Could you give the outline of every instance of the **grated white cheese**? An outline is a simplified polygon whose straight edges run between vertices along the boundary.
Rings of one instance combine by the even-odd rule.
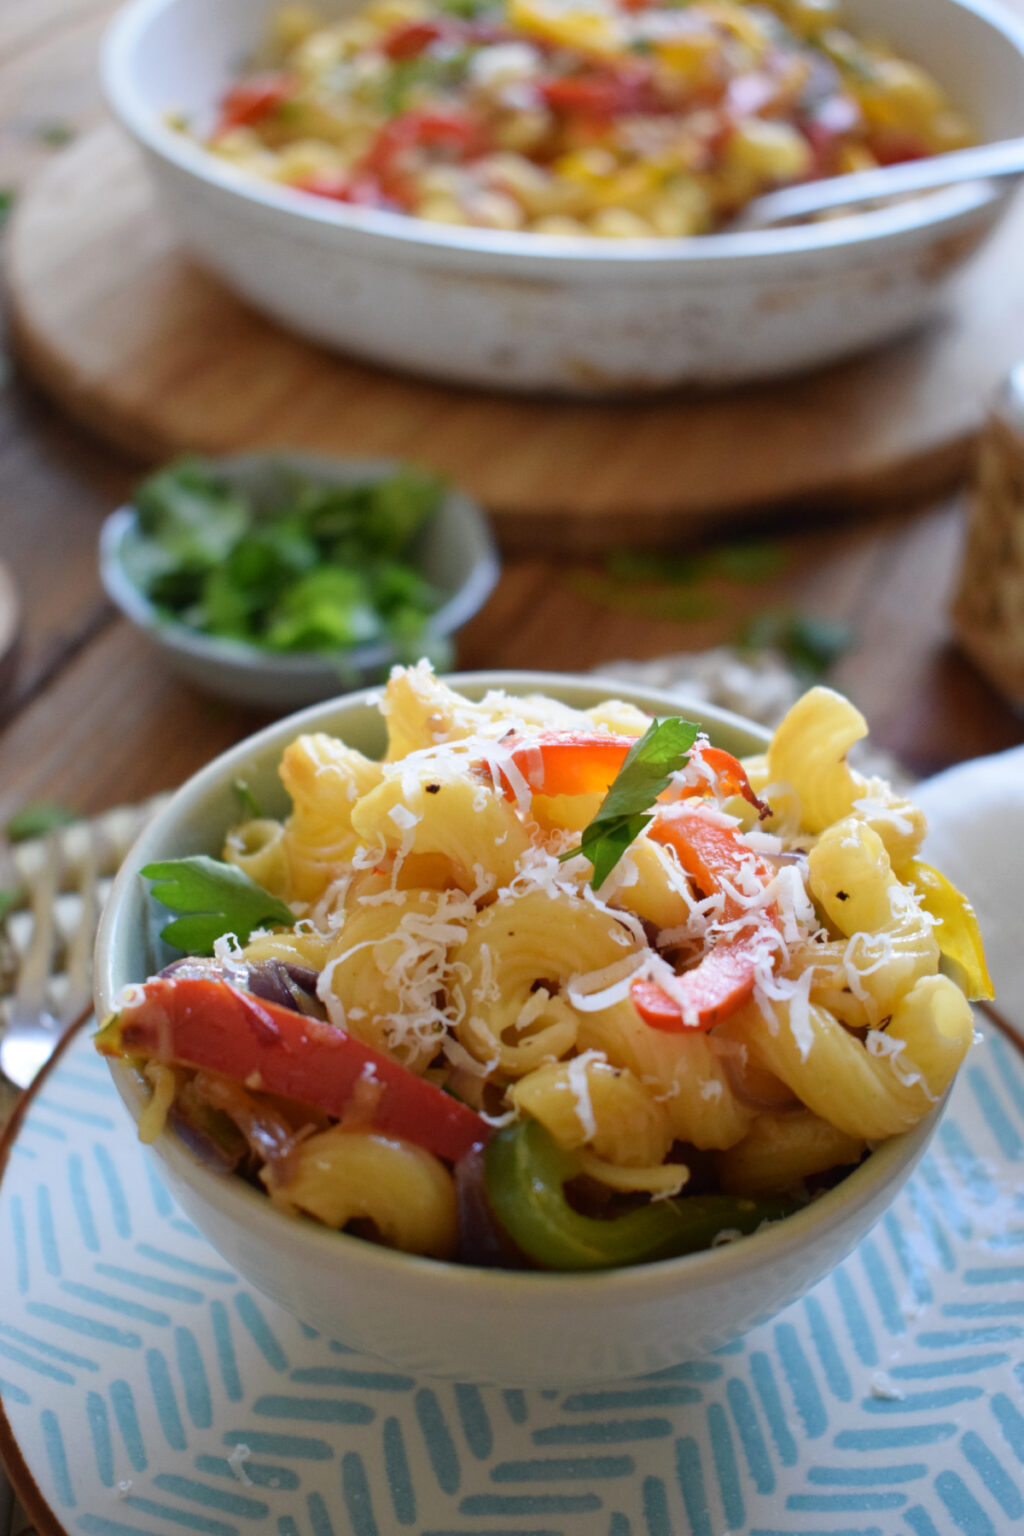
[[[475,1077],[485,1078],[500,1065],[498,1057],[482,1062],[475,1057],[453,1036],[449,1035],[442,1043],[443,1053],[452,1066],[458,1068]]]
[[[903,1086],[908,1088],[920,1084],[925,1091],[927,1097],[934,1102],[936,1096],[929,1093],[921,1073],[910,1065],[904,1063],[899,1059],[906,1048],[906,1042],[879,1029],[873,1029],[868,1031],[865,1037],[865,1044],[868,1054],[877,1058],[886,1058],[894,1075]]]
[[[912,834],[914,830],[914,823],[908,816],[900,811],[898,802],[894,803],[888,788],[880,779],[868,780],[865,787],[870,793],[852,802],[852,808],[861,814],[864,819],[876,823],[880,821],[890,823],[896,831],[906,835]]]
[[[239,1442],[227,1457],[227,1463],[233,1476],[241,1483],[248,1486],[253,1486],[253,1479],[246,1473],[243,1463],[251,1458],[252,1452],[248,1445]]]
[[[740,1229],[732,1228],[726,1228],[719,1231],[712,1240],[710,1246],[712,1249],[728,1245],[741,1239],[744,1235]]]
[[[583,1013],[598,1012],[626,999],[643,959],[643,954],[633,952],[619,960],[598,970],[584,974],[575,974],[569,978],[566,988],[567,999],[576,1010]]]
[[[906,1393],[894,1383],[889,1375],[884,1370],[877,1370],[870,1379],[870,1391],[872,1398],[889,1401],[906,1401]]]
[[[575,1098],[576,1104],[576,1112],[586,1143],[592,1142],[597,1133],[597,1124],[590,1093],[587,1071],[588,1063],[595,1060],[605,1061],[603,1054],[595,1051],[587,1051],[571,1059],[567,1064],[567,1076],[569,1087]]]
[[[406,804],[397,804],[388,811],[388,817],[400,830],[404,832],[418,824],[423,818],[414,812]]]
[[[241,980],[247,976],[247,964],[237,937],[234,933],[229,932],[220,936],[213,943],[213,958],[222,967],[229,977]]]

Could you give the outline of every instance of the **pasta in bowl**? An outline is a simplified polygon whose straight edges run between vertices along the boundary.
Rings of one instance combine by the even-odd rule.
[[[656,1368],[722,1342],[803,1291],[854,1244],[914,1165],[973,1032],[966,991],[986,987],[980,944],[967,903],[916,857],[924,820],[908,802],[847,768],[846,753],[865,723],[840,695],[815,689],[796,705],[770,742],[719,711],[689,723],[655,694],[604,699],[601,683],[515,675],[444,683],[425,666],[396,671],[379,700],[361,694],[283,722],[216,762],[181,792],[136,848],[108,907],[98,953],[99,1043],[186,1210],[245,1275],[310,1322],[408,1366],[468,1378],[526,1382],[606,1379]],[[244,815],[232,785],[245,778]]]

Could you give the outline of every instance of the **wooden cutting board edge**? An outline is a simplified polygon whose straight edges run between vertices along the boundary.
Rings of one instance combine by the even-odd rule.
[[[897,501],[919,501],[943,496],[961,483],[971,464],[977,432],[966,432],[945,444],[926,448],[910,458],[895,456],[887,468],[875,464],[860,482],[846,473],[831,484],[826,481],[807,491],[745,506],[689,505],[682,521],[661,510],[630,515],[628,533],[618,541],[631,547],[654,550],[681,543],[681,534],[695,539],[725,532],[749,530],[790,515],[800,522],[821,511],[852,517],[860,510],[883,508]],[[69,371],[67,362],[34,327],[13,289],[8,313],[12,347],[27,376],[72,419],[141,466],[150,467],[182,454],[187,447],[158,426],[142,407],[135,410],[120,400],[113,409],[102,383]],[[556,503],[528,512],[518,505],[509,511],[491,498],[486,508],[503,549],[516,554],[536,553],[540,541],[548,551],[560,550],[580,557],[599,554],[611,547],[605,518],[581,519],[578,513],[560,509]],[[200,443],[192,445],[197,452],[213,452],[217,449]],[[284,442],[265,446],[285,449],[294,445]]]

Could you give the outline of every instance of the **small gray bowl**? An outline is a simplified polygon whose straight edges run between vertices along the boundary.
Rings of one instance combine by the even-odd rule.
[[[273,710],[299,708],[381,680],[396,661],[407,660],[390,641],[373,642],[339,652],[274,653],[248,643],[210,636],[164,618],[125,570],[124,551],[138,529],[137,511],[129,504],[107,517],[101,532],[99,557],[100,575],[107,594],[120,611],[152,641],[172,669],[197,686],[237,704]],[[442,667],[451,664],[454,634],[482,608],[497,582],[501,564],[487,520],[477,505],[459,491],[450,489],[420,539],[417,561],[421,573],[443,596],[442,604],[430,618],[424,632],[423,650]],[[324,484],[351,484],[384,477],[400,467],[392,460],[340,460],[298,452],[246,454],[214,460],[199,460],[232,486],[260,500],[282,475],[298,474]]]

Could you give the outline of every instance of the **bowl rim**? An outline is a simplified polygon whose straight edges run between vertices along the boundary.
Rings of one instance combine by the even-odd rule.
[[[1006,202],[1012,192],[991,182],[964,183],[860,213],[787,228],[714,234],[691,238],[649,238],[609,243],[587,237],[556,237],[528,232],[459,228],[382,210],[355,208],[262,180],[223,162],[164,121],[149,108],[136,87],[131,70],[132,52],[152,23],[181,0],[129,0],[107,27],[101,46],[100,71],[105,97],[121,123],[145,149],[187,176],[272,221],[289,218],[299,229],[355,239],[388,237],[410,258],[441,254],[488,263],[488,258],[534,270],[550,266],[554,274],[568,262],[582,265],[574,277],[601,277],[638,264],[649,273],[670,272],[681,263],[692,269],[798,255],[809,257],[837,249],[860,250],[890,236],[909,234]],[[943,0],[944,4],[975,15],[1002,37],[1019,60],[1024,91],[1024,23],[994,0]]]
[[[239,668],[272,671],[282,677],[316,674],[341,681],[346,670],[376,668],[398,659],[396,645],[390,640],[367,641],[343,650],[276,652],[244,641],[206,635],[177,620],[162,618],[156,607],[128,575],[121,555],[126,538],[137,528],[138,512],[130,501],[109,514],[102,523],[99,540],[99,572],[106,593],[121,613],[153,638],[199,660]],[[500,579],[500,560],[492,530],[479,504],[456,487],[445,485],[438,512],[448,506],[471,532],[478,549],[463,580],[428,618],[424,638],[451,636],[482,608]],[[399,460],[374,458],[354,459],[283,449],[223,455],[192,455],[193,462],[229,470],[252,470],[290,464],[338,483],[387,475],[401,467]]]
[[[258,1240],[280,1236],[287,1221],[296,1240],[312,1244],[315,1255],[357,1265],[384,1285],[408,1282],[495,1302],[557,1301],[571,1286],[583,1306],[630,1299],[634,1293],[661,1293],[681,1284],[708,1285],[791,1256],[816,1237],[846,1226],[863,1210],[876,1204],[890,1183],[895,1194],[924,1153],[948,1102],[949,1090],[928,1114],[907,1132],[884,1141],[836,1185],[785,1219],[766,1225],[745,1239],[683,1256],[599,1272],[519,1271],[487,1268],[403,1253],[320,1226],[309,1218],[284,1215],[264,1195],[241,1180],[217,1174],[201,1162],[172,1131],[164,1130],[152,1146],[177,1176],[225,1216],[245,1223]],[[254,752],[262,757],[339,709],[364,709],[380,697],[380,688],[370,687],[313,705],[269,725],[223,752],[182,784],[141,833],[117,875],[101,919],[96,945],[95,986],[98,1018],[106,1015],[124,983],[110,974],[123,896],[141,866],[159,851],[152,850],[183,815],[191,815],[210,793],[232,780]],[[767,745],[769,730],[730,711],[605,676],[513,670],[443,674],[450,686],[478,697],[493,688],[515,693],[544,692],[555,698],[585,690],[592,699],[619,697],[645,708],[675,713],[692,711],[709,725],[737,729],[758,744]],[[136,1119],[144,1101],[140,1077],[125,1063],[110,1059],[109,1066],[121,1096]]]

